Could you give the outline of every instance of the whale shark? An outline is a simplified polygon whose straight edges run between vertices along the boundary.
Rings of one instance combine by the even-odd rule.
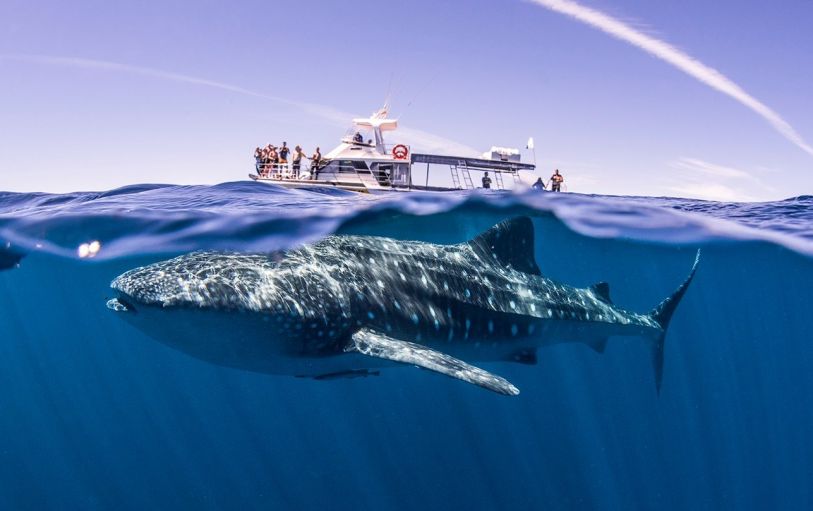
[[[601,353],[612,336],[636,336],[651,346],[656,389],[660,392],[663,374],[665,334],[671,318],[698,268],[699,251],[687,278],[673,293],[648,313],[634,313],[612,304],[609,285],[603,281],[586,288],[573,287],[543,276],[534,257],[534,225],[528,216],[503,221],[464,244],[442,245],[372,236],[337,235],[285,252],[254,254],[206,251],[194,252],[127,271],[111,281],[116,295],[106,305],[154,339],[190,355],[219,365],[259,372],[323,379],[377,375],[382,367],[401,364],[412,365],[455,378],[504,395],[519,395],[518,388],[503,378],[473,364],[477,362],[502,361],[535,365],[539,347],[560,343],[582,343]]]

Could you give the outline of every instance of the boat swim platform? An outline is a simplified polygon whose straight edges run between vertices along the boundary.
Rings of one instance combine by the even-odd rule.
[[[533,172],[535,169],[535,165],[531,163],[523,163],[519,162],[467,157],[438,155],[432,154],[413,153],[411,156],[411,164],[419,163],[447,165],[453,167],[464,167],[473,170],[516,173],[520,170],[524,170]]]

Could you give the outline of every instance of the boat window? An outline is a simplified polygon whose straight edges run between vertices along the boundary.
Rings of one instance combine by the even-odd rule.
[[[369,172],[368,166],[364,161],[352,160],[344,160],[340,162],[340,172],[348,172],[352,173],[359,172]]]
[[[409,164],[405,163],[399,163],[395,165],[393,171],[391,175],[391,181],[393,185],[405,186],[409,185]]]
[[[373,130],[369,127],[361,126],[354,126],[356,125],[350,127],[342,138],[342,141],[351,144],[365,146],[373,145],[375,138]]]

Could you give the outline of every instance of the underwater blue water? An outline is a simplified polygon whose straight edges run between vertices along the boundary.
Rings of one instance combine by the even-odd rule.
[[[810,509],[813,505],[813,299],[813,196],[770,203],[732,204],[664,198],[595,197],[572,194],[409,194],[373,197],[332,190],[292,191],[247,182],[207,187],[138,185],[107,192],[58,195],[0,193],[0,259],[11,267],[0,272],[0,509]],[[501,220],[524,214],[534,219],[537,263],[545,276],[580,287],[607,280],[615,303],[634,311],[648,311],[684,281],[698,247],[704,252],[696,278],[675,314],[666,339],[664,380],[660,395],[656,394],[648,349],[636,339],[614,338],[603,355],[575,343],[541,348],[536,365],[484,362],[481,366],[505,377],[522,390],[518,397],[503,396],[412,367],[387,368],[377,377],[323,381],[251,373],[209,364],[173,350],[140,333],[105,307],[111,279],[125,270],[197,249],[272,251],[311,242],[331,233],[367,234],[444,243],[464,242]],[[92,241],[99,241],[98,253],[87,252]]]

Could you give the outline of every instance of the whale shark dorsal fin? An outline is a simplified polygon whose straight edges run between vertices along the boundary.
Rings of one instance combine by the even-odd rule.
[[[604,302],[608,304],[612,304],[613,303],[610,296],[610,288],[608,282],[599,282],[589,287],[590,289],[595,295],[599,299]]]
[[[416,366],[433,371],[477,385],[497,393],[507,395],[519,395],[519,390],[505,379],[464,362],[449,355],[439,352],[425,346],[392,338],[368,329],[363,329],[354,333],[344,350],[348,352],[355,352],[365,355]]]
[[[528,274],[541,275],[541,272],[535,260],[534,249],[534,231],[533,224],[530,218],[526,216],[521,216],[501,222],[468,242],[477,255],[495,260],[496,263]]]

